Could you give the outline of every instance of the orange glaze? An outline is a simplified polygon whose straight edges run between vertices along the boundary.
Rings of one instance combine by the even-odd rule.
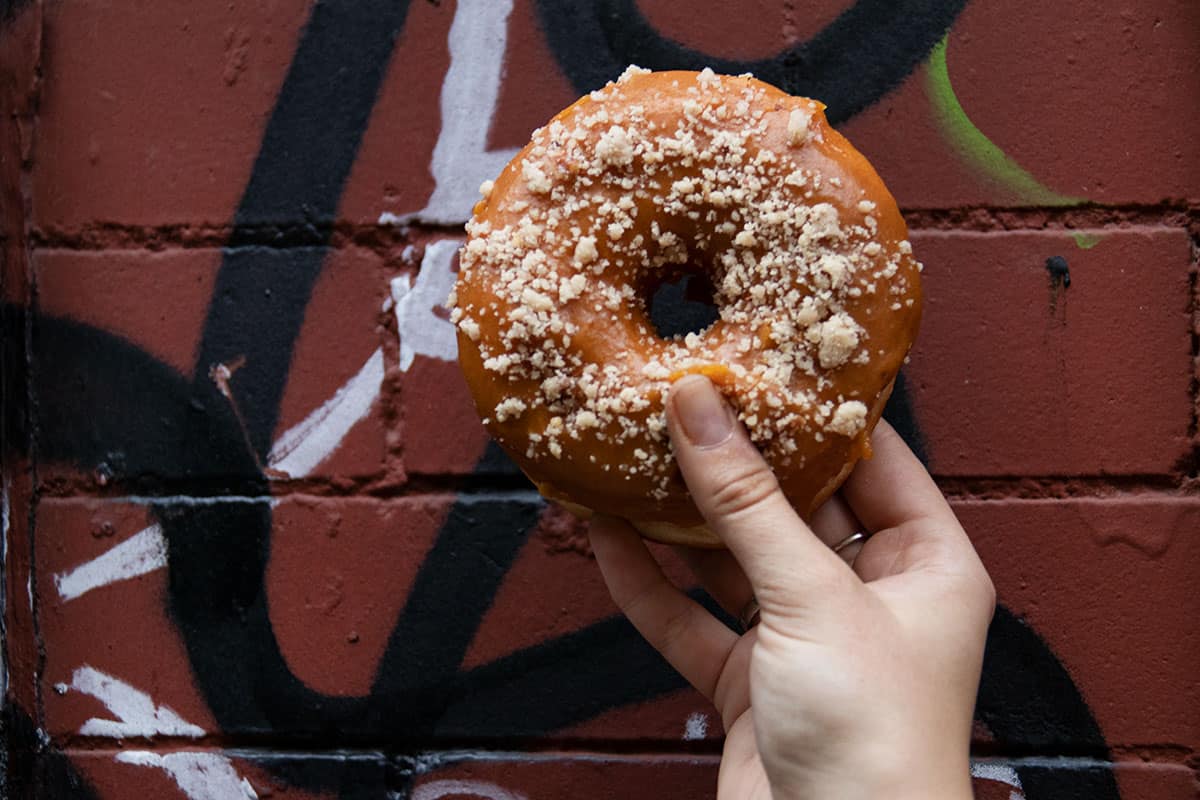
[[[702,375],[719,387],[732,386],[735,382],[735,378],[728,365],[718,364],[701,364],[672,372],[667,379],[670,383],[674,383],[685,375],[694,374]]]
[[[595,509],[626,516],[651,538],[707,546],[720,545],[698,515],[669,451],[663,405],[670,383],[692,372],[708,376],[733,405],[798,511],[806,517],[841,484],[859,457],[870,457],[869,437],[919,325],[921,293],[918,270],[897,205],[867,161],[824,121],[823,106],[747,77],[719,77],[707,72],[628,73],[599,93],[583,97],[548,123],[499,175],[475,208],[451,306],[458,333],[460,365],[486,427],[544,494],[583,514]],[[663,340],[650,324],[642,289],[682,268],[701,269],[717,289],[718,322],[692,338]]]

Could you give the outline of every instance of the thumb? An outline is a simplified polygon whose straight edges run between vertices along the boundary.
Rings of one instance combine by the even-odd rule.
[[[850,574],[841,560],[816,537],[791,506],[771,470],[715,387],[703,376],[689,374],[672,385],[667,404],[668,425],[674,453],[697,508],[715,534],[729,547],[748,577],[764,610],[775,600],[790,606],[814,593],[826,594]]]

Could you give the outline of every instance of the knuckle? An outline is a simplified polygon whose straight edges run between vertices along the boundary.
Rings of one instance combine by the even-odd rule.
[[[776,479],[764,465],[751,465],[736,468],[717,486],[710,497],[709,504],[712,513],[720,518],[727,519],[742,517],[752,513],[763,506],[779,489]]]
[[[652,615],[658,597],[657,586],[649,582],[619,596],[614,598],[625,616],[636,623]]]
[[[658,646],[662,653],[673,652],[677,648],[687,646],[688,632],[692,629],[690,609],[682,608],[673,611],[664,616],[661,623]]]
[[[671,591],[663,583],[652,583],[644,586],[626,598],[624,602],[619,604],[626,617],[645,634],[652,645],[661,652],[666,653],[686,642],[692,623],[691,613],[687,605],[674,603]]]

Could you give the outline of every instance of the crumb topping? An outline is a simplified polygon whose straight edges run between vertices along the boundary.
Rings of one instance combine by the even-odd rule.
[[[841,434],[845,436],[855,436],[865,427],[868,410],[864,403],[855,400],[844,402],[838,405],[827,427],[830,432]]]
[[[831,436],[855,437],[865,429],[870,398],[841,397],[834,386],[837,373],[867,365],[879,348],[860,309],[880,304],[895,310],[912,306],[911,246],[879,237],[875,206],[830,159],[807,153],[823,141],[818,105],[796,97],[782,104],[766,98],[763,84],[704,71],[651,101],[640,100],[639,77],[648,71],[633,67],[534,134],[530,145],[507,170],[516,172],[481,187],[483,211],[467,225],[469,238],[460,258],[459,286],[478,282],[491,290],[451,298],[451,320],[477,348],[485,371],[513,390],[489,410],[489,425],[518,420],[529,426],[524,455],[530,459],[563,459],[568,441],[590,453],[600,444],[632,447],[629,462],[602,465],[628,478],[650,478],[650,497],[662,499],[676,470],[669,446],[662,400],[674,375],[721,369],[719,383],[754,440],[776,464],[803,460],[801,442]],[[663,340],[649,323],[645,297],[662,281],[699,269],[712,285],[720,319],[706,330]],[[616,315],[632,319],[632,333],[610,322]],[[861,300],[871,294],[885,296],[866,307]],[[675,113],[662,111],[664,97]]]

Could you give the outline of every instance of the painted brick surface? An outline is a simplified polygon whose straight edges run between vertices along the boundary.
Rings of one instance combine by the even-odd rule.
[[[309,738],[322,728],[323,704],[350,697],[360,707],[343,721],[346,736],[403,735],[405,714],[398,709],[390,722],[371,720],[367,698],[386,704],[416,695],[443,695],[435,709],[414,709],[410,723],[448,740],[504,737],[615,740],[697,739],[719,735],[708,703],[685,686],[618,616],[605,591],[578,521],[531,498],[520,503],[460,500],[448,495],[353,499],[290,495],[286,500],[208,504],[208,512],[264,518],[270,529],[270,556],[253,575],[223,576],[222,560],[196,554],[186,576],[168,567],[174,523],[191,514],[205,515],[205,506],[164,504],[154,511],[145,504],[117,500],[47,499],[40,505],[39,589],[46,731],[66,741],[77,733],[115,738],[153,734],[155,722],[139,716],[131,695],[171,710],[165,735],[195,738],[223,733],[261,735],[264,729]],[[189,668],[188,647],[214,648],[202,631],[180,636],[163,604],[172,580],[195,582],[200,592],[238,595],[243,647],[260,653],[243,676],[225,673],[218,658],[196,685],[161,678]],[[218,693],[233,681],[242,682],[239,704],[219,725],[196,690]],[[640,700],[634,714],[597,714],[612,693]],[[663,552],[673,577],[683,586],[691,585],[680,562]],[[306,708],[282,711],[279,704],[293,693],[303,693]],[[584,694],[575,691],[579,681],[603,684]],[[492,717],[507,708],[519,709],[506,720]],[[114,573],[123,577],[111,592],[106,582]],[[505,561],[512,565],[502,576],[494,568]],[[481,581],[488,592],[469,590]],[[231,546],[211,540],[206,547]]]
[[[481,0],[160,4],[20,1],[0,5],[0,393],[8,795],[14,797],[545,798],[549,797],[713,797],[721,731],[712,709],[644,644],[609,601],[578,521],[542,503],[480,427],[455,363],[454,332],[441,308],[475,192],[550,115],[627,65],[745,70],[828,102],[831,118],[871,160],[905,209],[926,274],[923,330],[888,415],[924,453],[980,550],[1000,593],[977,710],[974,773],[978,798],[1196,799],[1200,738],[1196,585],[1200,523],[1197,471],[1200,152],[1191,141],[1200,122],[1200,11],[1186,0],[1154,0],[1136,5],[953,0],[907,7],[852,3]],[[660,550],[672,578],[689,590],[694,582],[673,552]]]
[[[1193,369],[1191,318],[1191,247],[1187,233],[1174,227],[1142,230],[970,233],[919,230],[913,237],[915,251],[925,264],[926,313],[908,371],[916,418],[922,425],[933,472],[947,476],[1174,475],[1193,447],[1190,435]],[[418,359],[412,374],[402,379],[401,404],[416,438],[405,437],[405,464],[415,472],[473,472],[487,441],[457,369],[442,362]],[[1045,262],[1062,258],[1071,270],[1070,288],[1054,287]],[[436,434],[438,420],[451,420],[456,435],[436,448],[425,438]],[[1077,247],[1075,236],[1101,238],[1087,250]]]
[[[1045,642],[1070,675],[1086,669],[1092,678],[1080,689],[1109,747],[1143,747],[1158,743],[1193,751],[1200,745],[1200,686],[1191,678],[1200,649],[1200,631],[1194,623],[1200,613],[1200,599],[1187,589],[1200,578],[1200,498],[1127,496],[1119,498],[1059,500],[974,501],[955,503],[955,509],[989,569],[1002,603]],[[1057,732],[1048,719],[1043,726],[1030,726],[1030,746],[1046,746],[1043,734],[1071,739],[1071,731]],[[1009,696],[1021,696],[1017,682],[1029,678],[1033,671],[1010,673]],[[1035,716],[1040,708],[1030,701],[1024,712]],[[1084,745],[1078,740],[1061,744]]]
[[[151,15],[86,1],[71,10],[52,4],[46,23],[46,62],[55,77],[43,91],[41,154],[34,171],[38,228],[75,233],[99,224],[221,226],[231,219],[305,20],[306,4],[295,0],[279,6],[235,7],[210,14],[179,14],[163,3]],[[1196,197],[1200,163],[1189,134],[1200,122],[1193,98],[1200,89],[1190,32],[1197,22],[1195,7],[1184,0],[1157,0],[1134,11],[1077,1],[1056,4],[973,2],[959,16],[947,48],[950,84],[973,125],[1052,192],[1107,203],[1150,203]],[[406,215],[423,209],[435,187],[429,169],[441,128],[440,103],[463,104],[479,89],[467,82],[460,93],[447,97],[442,81],[449,64],[448,39],[456,6],[413,3],[401,19],[381,17],[378,25],[400,31],[338,215],[360,224],[374,224],[383,212]],[[856,116],[846,131],[874,162],[904,205],[925,208],[991,204],[1030,205],[1030,198],[983,165],[984,159],[932,114],[928,70],[918,68],[876,106]],[[533,0],[515,0],[507,25],[494,28],[495,65],[512,67],[494,105],[495,127],[482,126],[478,115],[469,118],[485,153],[523,145],[529,131],[590,87],[575,84],[562,65],[582,56],[548,43]],[[710,0],[689,6],[689,14],[655,9],[643,16],[658,35],[684,44],[700,54],[734,59],[749,68],[805,40],[841,9],[837,3],[822,4],[785,25],[760,25],[757,21],[785,16],[783,3],[762,3],[762,14]],[[256,221],[307,221],[312,211],[296,201],[257,216]],[[619,39],[611,44],[611,58],[642,56],[650,64],[658,53]],[[601,17],[591,11],[573,19],[579,36],[598,35]],[[151,91],[136,77],[149,72],[158,77]],[[556,18],[553,4],[542,5],[546,23]],[[122,53],[121,59],[102,58],[110,47]],[[174,102],[181,90],[191,102]],[[458,157],[475,155],[464,145]]]
[[[978,233],[922,232],[914,235],[914,250],[925,263],[926,310],[909,371],[916,415],[927,435],[931,468],[936,474],[982,476],[1168,475],[1191,450],[1191,337],[1189,329],[1191,251],[1185,230],[1153,228],[1136,230]],[[1045,264],[1059,258],[1070,269],[1069,288],[1055,284]],[[1098,236],[1099,242],[1087,250],[1076,247],[1075,236]]]
[[[350,247],[328,251],[309,250],[323,263],[322,275],[311,291],[307,324],[291,344],[290,366],[266,465],[273,480],[308,479],[366,482],[387,480],[389,469],[384,402],[379,398],[385,374],[383,301],[389,296],[388,272],[381,258],[369,249]],[[224,253],[210,248],[160,250],[39,250],[33,263],[41,313],[46,317],[96,328],[137,347],[169,369],[167,380],[187,381],[196,368],[204,381],[227,386],[229,411],[239,415],[239,371],[246,361],[237,354],[227,363],[196,364],[207,312]],[[174,455],[173,445],[151,450],[156,421],[149,419],[129,426],[143,429],[146,436],[102,461],[71,465],[99,483],[148,477],[169,482],[185,479],[208,480],[226,478],[217,462],[215,469],[189,465]],[[80,420],[90,427],[82,408],[59,394],[64,388],[87,380],[82,376],[56,371],[35,382],[35,395],[46,395],[42,426],[58,432]],[[248,310],[287,301],[266,288],[259,291],[223,294],[221,300],[236,315],[251,316]],[[237,251],[237,257],[252,259],[256,270],[287,270],[285,256],[279,250],[247,248]],[[68,482],[62,463],[50,463],[39,473],[45,481]],[[92,406],[86,412],[117,416],[130,413],[109,402],[107,407]],[[333,412],[346,418],[346,430],[326,424]],[[246,336],[270,339],[275,333],[266,328],[247,331]],[[391,471],[393,480],[402,473],[397,463]],[[35,348],[43,341],[34,333]],[[228,377],[217,375],[223,365]]]
[[[131,798],[150,796],[167,800],[187,800],[207,791],[211,797],[232,798],[255,797],[285,800],[325,800],[356,793],[362,797],[394,797],[406,783],[406,766],[381,754],[369,752],[331,756],[244,751],[233,753],[212,748],[178,749],[162,753],[134,748],[69,751],[72,764],[78,765],[78,776],[67,774],[61,765],[51,762],[43,765],[44,796],[79,796],[65,793],[76,788],[71,785],[73,777],[82,778],[98,797]],[[313,788],[299,789],[296,784],[307,784]]]
[[[49,231],[74,231],[103,224],[206,226],[227,225],[251,168],[266,121],[286,74],[307,9],[303,0],[279,4],[236,4],[201,14],[166,3],[149,8],[89,1],[72,6],[47,4],[42,62],[54,77],[43,84],[41,120],[54,122],[40,126],[39,151],[32,174],[37,226]]]
[[[399,796],[430,800],[588,797],[600,799],[628,797],[632,786],[656,798],[713,798],[718,759],[712,756],[605,756],[601,754],[547,754],[533,757],[510,754],[485,759],[457,753],[436,759],[387,758],[379,754],[367,753],[336,757],[251,753],[203,749],[158,753],[130,748],[122,751],[67,751],[81,775],[67,775],[60,760],[45,759],[37,765],[41,786],[62,796],[78,796],[89,785],[106,797],[127,800],[149,790],[164,800],[183,800],[200,779],[205,787],[224,789],[234,798],[247,787],[259,796],[293,800],[317,800],[355,791],[365,796]],[[977,800],[1023,800],[1039,787],[1052,788],[1062,800],[1085,799],[1076,789],[1089,771],[1107,768],[1098,765],[1088,768],[987,760],[973,764],[973,784]],[[1118,763],[1113,770],[1127,796],[1147,800],[1189,800],[1198,796],[1192,771],[1180,766]],[[295,788],[296,777],[305,776],[320,789],[304,790]]]

